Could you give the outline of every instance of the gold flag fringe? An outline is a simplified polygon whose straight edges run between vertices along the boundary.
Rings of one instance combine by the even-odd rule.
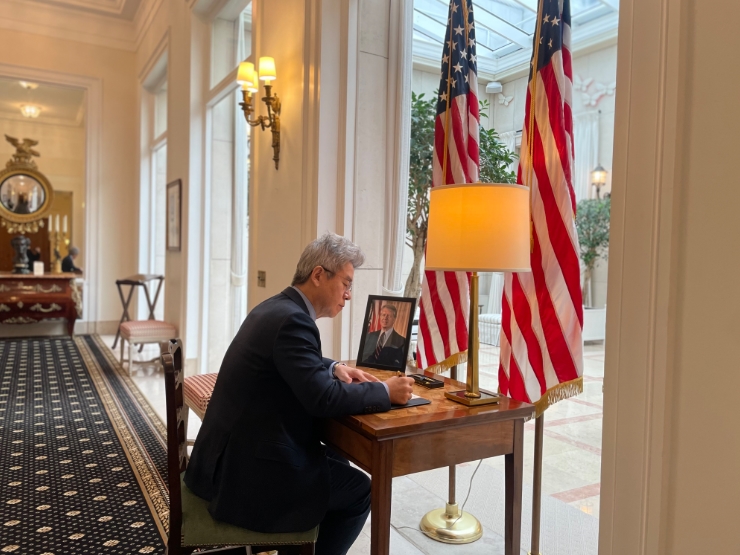
[[[545,393],[539,400],[534,403],[535,409],[535,418],[540,416],[551,406],[562,400],[579,395],[583,392],[583,377],[559,384],[549,389]],[[436,374],[444,372],[453,366],[467,362],[467,350],[455,354],[440,362],[423,369]],[[409,365],[416,366],[414,361],[409,361]]]
[[[548,389],[543,396],[539,400],[534,403],[536,411],[535,417],[541,416],[547,408],[558,402],[577,395],[583,392],[583,377],[563,383]]]
[[[423,370],[436,374],[444,372],[453,366],[467,362],[467,350],[460,352],[452,355],[446,359],[438,363],[431,365]],[[460,381],[465,381],[464,379]]]

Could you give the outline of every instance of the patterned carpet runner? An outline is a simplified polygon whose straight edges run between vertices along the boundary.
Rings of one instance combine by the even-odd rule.
[[[28,555],[118,554],[122,555],[163,553],[168,521],[165,427],[97,335],[72,337],[0,340],[0,552]]]

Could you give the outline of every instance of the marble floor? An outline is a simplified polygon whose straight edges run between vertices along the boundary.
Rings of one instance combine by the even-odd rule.
[[[545,430],[543,460],[543,484],[541,553],[549,555],[597,555],[598,532],[604,364],[603,344],[586,345],[584,365],[584,392],[577,397],[565,400],[548,409],[545,415]],[[457,492],[461,500],[468,491],[471,478],[475,472],[466,509],[479,518],[484,528],[484,537],[472,544],[457,546],[438,543],[424,536],[418,529],[419,520],[427,511],[444,506],[448,484],[448,474],[445,468],[393,479],[391,553],[395,555],[444,554],[454,555],[503,554],[503,521],[504,462],[502,457],[483,460],[476,473],[477,462],[460,465],[457,472]],[[159,415],[165,418],[164,385],[160,369],[152,363],[134,364],[131,377]],[[530,546],[534,422],[525,424],[524,467],[524,500],[522,530],[522,554],[527,554]],[[481,345],[481,387],[495,391],[497,387],[498,347]],[[350,552],[351,555],[368,555],[370,551],[369,521]],[[140,362],[150,360],[158,356],[158,347],[151,345],[135,355]],[[199,418],[192,416],[189,420],[188,437],[194,438],[200,426]],[[113,336],[103,336],[107,345],[112,345]]]

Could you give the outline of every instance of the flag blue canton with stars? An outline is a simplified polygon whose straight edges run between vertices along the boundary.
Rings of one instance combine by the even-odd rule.
[[[567,27],[568,31],[571,27],[571,23],[570,2],[561,0],[539,0],[543,2],[542,11],[542,15],[539,21],[540,33],[537,70],[538,71],[548,64],[555,53],[562,49],[563,43],[563,35]],[[531,66],[530,68],[530,81],[531,79]]]
[[[441,76],[437,108],[438,115],[444,112],[448,107],[448,101],[462,94],[467,94],[470,90],[470,72],[477,74],[477,62],[475,38],[475,31],[472,0],[453,0],[450,5],[447,30],[442,59]]]

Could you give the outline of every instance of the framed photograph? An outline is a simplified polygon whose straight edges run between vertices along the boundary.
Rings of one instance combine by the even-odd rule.
[[[168,251],[175,251],[179,252],[181,249],[181,180],[177,179],[167,185],[166,194],[166,210],[167,214],[166,237],[166,247]]]
[[[404,371],[406,366],[407,358],[410,345],[413,320],[416,302],[414,298],[382,296],[371,295],[368,300],[357,359],[357,365],[372,368],[395,371]]]

